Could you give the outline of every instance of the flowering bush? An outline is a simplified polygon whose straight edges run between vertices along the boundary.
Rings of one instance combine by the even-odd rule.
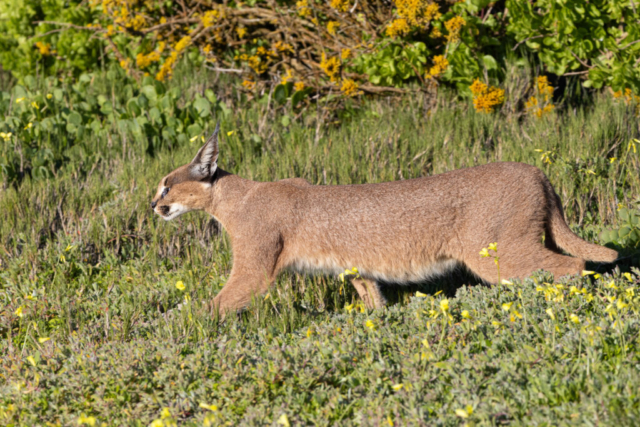
[[[176,64],[183,59],[240,77],[238,87],[247,92],[261,91],[274,83],[306,88],[304,95],[341,93],[347,96],[435,89],[442,84],[454,86],[462,96],[475,96],[475,108],[485,112],[494,111],[504,94],[491,90],[481,96],[472,93],[470,86],[478,79],[485,85],[500,83],[505,78],[504,61],[512,53],[536,57],[547,67],[544,74],[577,75],[586,87],[612,86],[613,90],[640,94],[640,64],[635,59],[640,51],[640,29],[633,4],[608,0],[570,0],[560,9],[551,0],[537,0],[533,2],[479,0],[471,2],[455,2],[440,0],[400,0],[376,5],[352,0],[270,2],[258,0],[246,3],[188,0],[179,3],[132,0],[96,0],[68,3],[11,0],[0,5],[0,31],[6,35],[0,39],[0,63],[19,78],[38,72],[79,75],[85,70],[102,66],[106,62],[116,62],[131,76],[138,79],[148,75],[159,81],[171,80]],[[534,103],[543,97],[535,87],[528,110],[536,112]],[[539,111],[548,112],[552,106],[548,101]],[[286,89],[289,98],[302,91]],[[559,22],[564,31],[556,31]]]

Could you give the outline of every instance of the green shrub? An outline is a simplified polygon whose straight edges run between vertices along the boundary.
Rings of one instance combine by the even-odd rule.
[[[37,87],[35,80],[31,75],[24,78],[25,85],[16,85],[11,92],[0,92],[0,137],[3,143],[0,149],[0,173],[7,182],[20,181],[27,175],[35,179],[51,177],[59,168],[67,168],[82,173],[88,172],[105,152],[115,149],[110,139],[117,137],[135,139],[128,144],[141,147],[150,155],[160,148],[187,143],[189,139],[202,135],[206,123],[214,112],[229,113],[229,108],[208,89],[203,96],[198,94],[186,101],[177,86],[168,91],[164,84],[149,77],[144,78],[140,85],[127,79],[122,70],[115,69],[107,73],[107,89],[94,87],[95,80],[101,79],[92,74],[82,74],[73,85],[64,85],[54,78],[48,78],[43,88]],[[108,96],[115,91],[117,85],[119,97]],[[123,144],[117,143],[118,150]]]
[[[16,78],[22,79],[28,75],[44,74],[46,75],[71,74],[78,76],[81,72],[95,70],[101,65],[100,59],[104,48],[103,42],[95,37],[93,33],[82,29],[95,21],[97,14],[82,1],[76,0],[67,1],[61,0],[5,0],[0,3],[0,63],[4,69],[12,72]],[[62,23],[59,25],[46,24],[41,21]]]
[[[322,2],[305,0],[274,3],[258,0],[246,4],[188,1],[181,4],[116,0],[81,2],[11,0],[0,5],[1,54],[0,63],[19,79],[35,73],[77,75],[102,67],[104,61],[119,64],[130,75],[140,79],[147,74],[161,81],[169,79],[180,57],[187,57],[192,64],[203,65],[238,76],[247,92],[256,93],[278,81],[297,84],[299,100],[312,93],[340,93],[347,97],[367,93],[399,93],[416,87],[431,91],[440,84],[454,85],[461,95],[471,97],[470,86],[475,79],[494,84],[505,79],[505,59],[513,54],[536,58],[546,67],[546,73],[562,76],[578,75],[586,88],[612,87],[614,91],[629,90],[640,94],[640,66],[635,59],[640,51],[640,28],[633,2],[568,0],[561,4],[550,0],[538,0],[534,2],[474,0],[456,3],[428,0],[408,1],[402,0],[374,6],[349,0]],[[50,23],[37,25],[33,22],[46,21]]]
[[[511,0],[507,0],[510,18],[508,30],[519,43],[523,43],[530,50],[536,53],[549,72],[558,75],[578,74],[584,77],[584,86],[598,88],[609,85],[615,91],[631,88],[635,93],[640,93],[640,68],[637,59],[640,54],[640,23],[638,19],[637,5],[633,1],[623,2],[616,0],[571,0],[560,2],[553,0],[538,0],[534,2]]]

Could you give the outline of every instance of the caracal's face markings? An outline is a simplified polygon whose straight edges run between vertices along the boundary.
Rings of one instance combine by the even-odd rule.
[[[202,204],[197,201],[205,195],[203,191],[208,184],[192,181],[188,173],[188,165],[179,168],[162,179],[159,184],[156,194],[152,201],[152,207],[157,214],[167,221],[175,218],[190,211],[202,208]]]
[[[190,211],[205,209],[211,196],[211,183],[214,178],[217,167],[217,157],[218,153],[217,138],[219,127],[219,123],[214,133],[199,151],[191,163],[180,167],[163,178],[158,185],[157,192],[151,203],[152,209],[165,220],[170,220]]]

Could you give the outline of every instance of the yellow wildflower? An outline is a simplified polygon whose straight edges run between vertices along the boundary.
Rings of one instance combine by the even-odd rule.
[[[470,87],[470,89],[474,95],[473,104],[476,111],[488,113],[493,112],[496,106],[501,105],[504,101],[504,90],[495,87],[489,86],[477,79],[476,79]]]
[[[541,76],[537,78],[536,85],[535,94],[530,97],[529,100],[525,102],[525,107],[528,112],[539,118],[552,111],[555,107],[553,103],[551,102],[554,89],[548,82],[547,76]]]
[[[281,82],[281,84],[285,84],[294,77],[292,75],[290,69],[286,69],[286,74],[282,77]]]
[[[406,19],[410,25],[425,27],[432,19],[437,19],[441,16],[438,5],[434,2],[431,2],[427,0],[396,0],[395,2],[398,14],[402,18]]]
[[[242,86],[246,89],[249,90],[253,90],[255,87],[255,81],[245,80],[242,82]]]
[[[429,73],[429,77],[438,77],[442,74],[448,69],[449,63],[447,59],[442,55],[438,55],[433,58],[434,66],[430,69]]]
[[[257,74],[261,74],[265,72],[267,70],[268,66],[266,58],[264,61],[261,57],[260,57],[256,55],[249,57],[248,61],[249,67],[251,67]]]
[[[304,90],[305,86],[304,82],[296,82],[294,85],[294,89],[297,91],[301,91]]]
[[[580,320],[578,316],[574,314],[571,314],[569,317],[570,321],[574,323],[575,324],[579,324],[580,322]]]
[[[328,77],[329,77],[332,82],[338,81],[338,75],[340,71],[340,63],[338,59],[334,57],[327,59],[325,53],[323,53],[321,61],[320,66]]]
[[[347,12],[349,9],[350,3],[349,5],[349,0],[332,0],[330,4],[332,8],[341,12]]]
[[[298,9],[298,14],[299,16],[304,18],[310,16],[312,12],[311,13],[311,9],[308,6],[308,0],[300,0],[296,2],[296,5]]]
[[[205,12],[201,19],[203,26],[206,28],[213,26],[218,20],[221,16],[220,17],[220,12],[217,10],[210,10],[206,12]]]
[[[141,30],[144,26],[146,22],[144,16],[140,14],[137,14],[136,16],[127,22],[126,22],[125,26],[134,30],[137,31]]]
[[[78,425],[84,425],[95,426],[96,424],[96,418],[92,416],[87,416],[83,413],[84,414],[81,414],[77,421]]]
[[[187,288],[186,287],[183,282],[184,281],[178,281],[175,286],[178,290],[183,291]]]
[[[180,52],[186,48],[191,42],[191,37],[189,36],[184,36],[175,46],[175,50],[176,52]]]
[[[119,63],[122,68],[127,71],[129,70],[129,66],[130,62],[129,59],[124,59],[125,60],[121,60]]]
[[[445,28],[447,29],[448,33],[446,37],[449,42],[454,43],[459,41],[459,35],[462,28],[466,23],[465,19],[459,16],[456,16],[445,22]]]
[[[236,32],[238,36],[238,37],[242,39],[246,35],[247,31],[247,29],[243,27],[238,27],[237,29],[236,27]]]
[[[442,311],[446,313],[449,309],[449,301],[448,299],[444,299],[440,301],[440,307]]]
[[[327,25],[327,30],[330,35],[335,35],[340,25],[340,23],[336,21],[329,21]]]
[[[372,329],[370,330],[375,330],[376,328],[376,327],[375,323],[371,320],[367,320],[365,324],[367,328]]]
[[[50,55],[51,53],[50,45],[46,43],[40,42],[36,42],[35,44],[39,51],[41,55],[46,56],[46,55]]]
[[[351,58],[352,54],[352,53],[351,49],[342,49],[341,52],[341,58],[343,61],[348,59]]]
[[[399,18],[391,22],[387,27],[386,32],[387,36],[395,38],[399,36],[403,36],[409,33],[410,29],[407,20],[403,18]]]
[[[281,42],[282,41],[277,41],[274,45],[277,51],[282,52],[287,52],[292,53],[294,52],[293,48],[290,44]]]
[[[554,320],[556,319],[555,314],[554,314],[552,309],[550,308],[546,310],[546,312],[551,319]]]
[[[160,60],[160,56],[159,52],[152,52],[147,55],[142,54],[144,53],[139,53],[136,57],[136,64],[138,68],[143,69],[155,62],[157,62]]]
[[[344,79],[342,84],[341,91],[344,95],[349,96],[354,96],[362,94],[362,92],[358,91],[359,85],[354,81],[350,79]]]

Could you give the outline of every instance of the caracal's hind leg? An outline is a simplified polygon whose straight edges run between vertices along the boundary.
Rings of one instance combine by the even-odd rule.
[[[563,255],[546,248],[541,244],[531,245],[524,250],[522,246],[510,251],[509,247],[501,246],[498,241],[498,250],[500,273],[500,279],[510,279],[514,278],[521,279],[528,277],[534,272],[541,269],[551,272],[557,278],[567,275],[580,273],[585,267],[585,261],[581,259]],[[473,273],[489,283],[498,283],[498,270],[493,258],[484,258],[479,255],[469,256],[465,263]]]
[[[377,282],[369,279],[359,278],[353,278],[351,282],[368,309],[372,309],[383,308],[386,304],[386,300],[381,293]]]
[[[529,253],[517,254],[506,254],[500,257],[501,277],[506,278],[515,278],[522,279],[531,275],[534,271],[542,269],[547,271],[553,274],[556,280],[563,276],[579,274],[585,269],[585,260],[563,255],[541,246]]]

